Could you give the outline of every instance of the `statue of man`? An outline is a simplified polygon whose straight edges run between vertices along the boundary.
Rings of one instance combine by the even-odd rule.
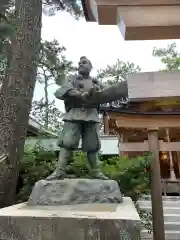
[[[82,147],[83,151],[87,153],[87,157],[92,177],[99,179],[108,179],[100,170],[98,163],[99,162],[98,153],[101,147],[100,141],[99,130],[99,115],[97,106],[87,106],[82,104],[92,91],[100,91],[100,86],[97,81],[93,80],[90,76],[90,73],[92,69],[92,63],[84,56],[80,58],[78,71],[78,75],[73,77],[64,83],[62,87],[56,91],[55,96],[59,99],[64,100],[65,108],[66,112],[63,119],[64,123],[63,128],[59,137],[58,143],[60,150],[59,158],[57,167],[51,175],[47,177],[47,180],[61,179],[66,176],[65,170],[69,160],[72,156],[73,150],[77,150],[79,143],[81,137],[82,140]]]

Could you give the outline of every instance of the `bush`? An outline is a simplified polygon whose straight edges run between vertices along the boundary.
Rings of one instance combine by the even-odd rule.
[[[35,146],[25,146],[24,154],[23,158],[20,163],[20,170],[19,183],[17,191],[17,201],[26,201],[28,198],[32,190],[32,188],[37,181],[46,177],[54,170],[56,163],[56,157],[54,152],[50,152],[45,150],[40,144],[36,144]]]
[[[138,157],[130,159],[126,157],[118,157],[109,159],[105,162],[102,162],[102,166],[103,172],[107,175],[112,179],[116,180],[119,184],[121,191],[125,196],[129,196],[130,197],[135,201],[141,196],[144,194],[148,194],[150,191],[150,171],[147,170],[150,169],[150,156],[145,156],[143,157]]]
[[[143,194],[149,193],[150,189],[150,174],[147,170],[150,166],[150,158],[147,156],[130,159],[123,157],[104,158],[103,156],[100,156],[100,163],[102,171],[106,175],[111,179],[116,180],[119,184],[122,192],[125,196],[129,196],[135,201]],[[32,190],[32,188],[37,181],[46,177],[55,169],[56,163],[56,156],[54,152],[46,151],[40,144],[36,144],[34,147],[28,146],[25,147],[24,156],[20,164],[20,170],[19,187],[17,195],[17,201],[26,201],[28,197]],[[75,152],[72,161],[68,164],[67,171],[69,177],[87,178],[89,177],[89,173],[86,159],[84,154],[80,152]]]

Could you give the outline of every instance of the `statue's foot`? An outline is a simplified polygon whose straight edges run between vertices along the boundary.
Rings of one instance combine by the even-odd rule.
[[[97,173],[93,173],[92,176],[94,179],[108,180],[110,179],[101,172],[95,172]]]
[[[53,173],[46,178],[47,181],[56,180],[64,179],[66,176],[66,175],[65,171],[64,171],[60,169],[56,169]]]

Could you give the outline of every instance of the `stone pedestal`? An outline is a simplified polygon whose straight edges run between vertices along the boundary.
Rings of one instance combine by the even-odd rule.
[[[0,240],[51,240],[107,240],[135,240],[139,239],[140,231],[140,218],[130,198],[122,198],[118,185],[115,181],[109,180],[71,179],[63,179],[65,180],[51,181],[42,180],[36,183],[27,203],[16,205],[2,209],[0,209]]]
[[[113,204],[109,203],[105,204],[85,204],[53,206],[30,206],[25,203],[16,205],[2,209],[0,209],[0,239],[7,240],[81,240],[135,240],[139,239],[140,229],[140,218],[130,198],[123,198],[123,203],[119,204]]]
[[[65,180],[60,180],[48,181],[44,180],[38,181],[35,185],[31,194],[28,201],[28,205],[67,205],[91,203],[120,203],[123,201],[121,193],[118,185],[116,181],[110,180],[86,179],[63,179]]]

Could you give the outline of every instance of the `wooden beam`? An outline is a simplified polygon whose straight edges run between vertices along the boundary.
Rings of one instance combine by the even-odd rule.
[[[164,26],[146,27],[125,27],[127,28],[122,27],[119,23],[119,29],[125,41],[126,40],[156,40],[175,39],[179,39],[179,36],[180,26]]]
[[[148,142],[139,142],[131,143],[133,142],[129,143],[125,142],[122,143],[121,141],[119,148],[120,148],[120,152],[144,152],[149,151],[149,147]]]
[[[179,151],[180,149],[180,142],[167,142],[159,141],[160,145],[160,151],[173,151],[171,152],[175,151]]]
[[[180,128],[180,115],[166,115],[150,114],[146,115],[140,114],[125,114],[114,112],[109,112],[109,115],[110,119],[115,119],[120,127],[123,128],[141,128],[139,129],[147,128],[145,129],[152,128]]]
[[[180,5],[176,6],[169,6],[171,5],[165,6],[161,6],[157,5],[159,6],[140,6],[142,7],[136,6],[123,6],[119,7],[117,11],[118,11],[117,16],[118,14],[117,24],[120,24],[122,20],[126,27],[136,27],[134,28],[143,27],[160,27],[179,26],[180,24],[180,19],[178,18],[180,11]],[[159,90],[155,89],[155,92]],[[130,16],[129,12],[131,12]],[[167,16],[169,17],[167,20]]]
[[[96,5],[104,5],[109,6],[107,5],[116,6],[145,6],[150,5],[148,6],[157,5],[179,5],[177,0],[127,0],[129,1],[125,0],[96,0],[94,1],[98,4]]]
[[[143,141],[145,142],[133,142],[135,143],[129,142],[121,142],[119,148],[120,146],[120,151],[125,152],[145,152],[150,150],[149,147],[148,141]],[[174,151],[179,151],[180,149],[180,142],[164,142],[160,140],[159,143],[159,151],[169,151],[167,152]]]

